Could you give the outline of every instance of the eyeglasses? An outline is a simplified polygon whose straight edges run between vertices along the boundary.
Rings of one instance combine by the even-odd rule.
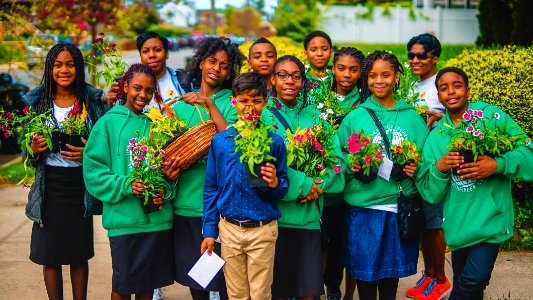
[[[293,80],[297,82],[299,82],[303,80],[303,77],[301,73],[296,73],[290,74],[286,72],[280,72],[282,71],[274,73],[277,77],[283,81],[287,80],[291,76]]]
[[[428,58],[432,58],[436,56],[427,52],[417,52],[417,53],[409,51],[407,55],[409,60],[413,60],[415,56],[420,60],[424,60]]]

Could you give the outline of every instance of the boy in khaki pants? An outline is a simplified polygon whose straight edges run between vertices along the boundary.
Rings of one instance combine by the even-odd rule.
[[[278,235],[277,220],[281,215],[276,202],[285,195],[288,189],[286,150],[282,138],[271,131],[267,134],[272,141],[270,145],[270,155],[274,157],[274,162],[268,162],[261,168],[259,176],[264,180],[266,186],[250,187],[246,172],[247,164],[240,161],[241,151],[235,152],[235,140],[240,138],[239,133],[235,126],[231,126],[226,130],[218,133],[214,136],[208,156],[206,177],[204,187],[203,241],[201,245],[201,254],[207,251],[211,255],[217,235],[220,237],[222,258],[225,260],[224,273],[227,285],[229,299],[271,299],[271,288],[273,277],[273,266],[276,240]],[[246,122],[257,122],[267,102],[265,82],[257,73],[245,73],[233,81],[233,98],[232,103],[239,113],[239,120]],[[253,112],[249,120],[245,115],[251,111]]]

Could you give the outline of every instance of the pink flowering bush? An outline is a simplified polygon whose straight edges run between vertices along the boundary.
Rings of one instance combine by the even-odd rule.
[[[335,155],[335,146],[333,138],[334,132],[332,128],[327,128],[321,125],[316,125],[309,128],[297,129],[293,135],[288,129],[287,134],[289,142],[287,149],[287,155],[288,165],[292,168],[305,173],[308,176],[315,178],[325,175],[328,170],[332,170],[337,174],[341,172],[341,167],[337,162]]]
[[[380,144],[373,143],[371,142],[372,138],[371,135],[365,136],[364,131],[361,131],[361,133],[353,133],[347,140],[347,147],[349,154],[349,163],[352,164],[357,163],[361,165],[361,169],[364,175],[367,176],[370,174],[372,167],[378,168],[383,161],[383,156],[382,151],[383,149]]]
[[[514,149],[521,144],[529,144],[530,140],[524,134],[514,135],[506,131],[506,123],[500,121],[501,116],[497,112],[490,116],[486,116],[483,111],[469,109],[462,115],[463,119],[459,125],[454,128],[448,124],[443,124],[451,136],[451,140],[448,146],[448,151],[463,151],[467,150],[472,151],[475,162],[479,155],[488,155],[496,157]]]

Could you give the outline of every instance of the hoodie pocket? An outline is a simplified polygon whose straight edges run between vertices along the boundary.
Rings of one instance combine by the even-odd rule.
[[[501,235],[505,235],[506,227],[505,216],[502,210],[498,207],[489,193],[486,197],[472,199],[472,201],[462,201],[458,203],[452,201],[445,211],[445,219],[442,226],[445,233],[446,241],[452,249],[455,249],[472,245],[495,237]]]
[[[135,225],[145,224],[148,222],[148,218],[144,213],[137,197],[133,196],[134,197],[129,197],[115,204],[112,210],[111,215],[108,221],[110,228],[120,228],[129,227]]]

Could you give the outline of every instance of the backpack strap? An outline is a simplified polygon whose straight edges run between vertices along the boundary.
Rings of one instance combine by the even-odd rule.
[[[278,109],[277,109],[273,107],[269,109],[272,113],[285,129],[289,129],[291,133],[295,134],[293,130],[285,119],[281,114]]]

